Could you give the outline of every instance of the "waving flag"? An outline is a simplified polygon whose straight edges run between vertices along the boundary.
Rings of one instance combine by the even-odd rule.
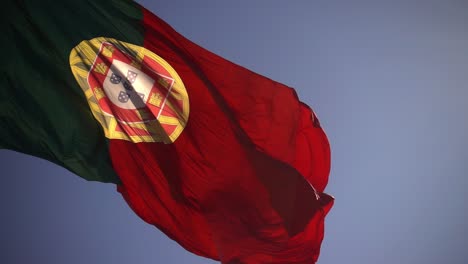
[[[129,205],[142,219],[158,228],[190,252],[226,263],[313,263],[317,261],[324,232],[324,218],[333,203],[333,198],[324,193],[330,169],[330,148],[326,137],[314,112],[298,99],[294,90],[232,63],[189,41],[156,16],[132,1],[10,1],[1,8],[8,11],[2,16],[5,42],[0,94],[0,147],[14,150],[47,159],[68,169],[84,179],[114,183]]]

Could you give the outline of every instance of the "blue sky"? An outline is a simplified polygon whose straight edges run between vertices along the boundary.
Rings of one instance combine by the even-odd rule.
[[[468,156],[468,3],[464,1],[401,1],[336,1],[174,1],[139,1],[192,41],[234,62],[261,74],[295,88],[302,100],[313,107],[329,137],[332,148],[332,170],[327,191],[336,197],[336,202],[326,221],[326,235],[318,264],[356,263],[363,264],[393,264],[438,263],[463,264],[467,262],[468,228],[467,218]],[[0,228],[0,263],[167,263],[209,264],[214,262],[188,253],[153,227],[146,224],[130,210],[112,185],[86,182],[65,170],[42,160],[0,149],[3,182],[0,186],[1,223]]]

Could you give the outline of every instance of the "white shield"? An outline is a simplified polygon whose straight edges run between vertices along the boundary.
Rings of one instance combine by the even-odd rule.
[[[121,61],[114,59],[103,84],[104,90],[107,96],[113,104],[124,109],[137,109],[145,107],[147,101],[155,81],[145,73],[130,65]],[[116,84],[115,75],[121,76],[121,81]],[[114,73],[113,82],[111,78]]]

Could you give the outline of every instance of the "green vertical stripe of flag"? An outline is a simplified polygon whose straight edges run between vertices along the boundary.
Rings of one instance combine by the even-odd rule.
[[[104,136],[101,127],[94,118],[88,106],[86,98],[70,70],[69,55],[72,48],[82,41],[98,37],[114,38],[138,45],[143,44],[143,33],[139,24],[142,18],[140,7],[132,1],[31,1],[8,1],[2,4],[2,38],[1,45],[2,57],[0,87],[0,148],[5,148],[40,157],[60,165],[88,180],[107,182],[119,182],[118,178],[111,166],[108,151],[107,140]],[[62,9],[71,11],[63,13]]]

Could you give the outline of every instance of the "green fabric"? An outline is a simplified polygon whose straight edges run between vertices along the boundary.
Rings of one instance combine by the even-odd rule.
[[[140,23],[142,16],[141,8],[133,1],[79,1],[75,0],[65,1],[26,1],[8,0],[7,3],[2,2],[2,24],[1,45],[2,57],[0,87],[0,148],[5,148],[40,157],[61,165],[83,178],[88,180],[119,183],[119,179],[112,168],[108,152],[108,143],[98,122],[93,117],[84,94],[70,70],[69,57],[71,49],[83,40],[87,40],[97,37],[109,37],[139,45],[143,44],[143,32]]]

